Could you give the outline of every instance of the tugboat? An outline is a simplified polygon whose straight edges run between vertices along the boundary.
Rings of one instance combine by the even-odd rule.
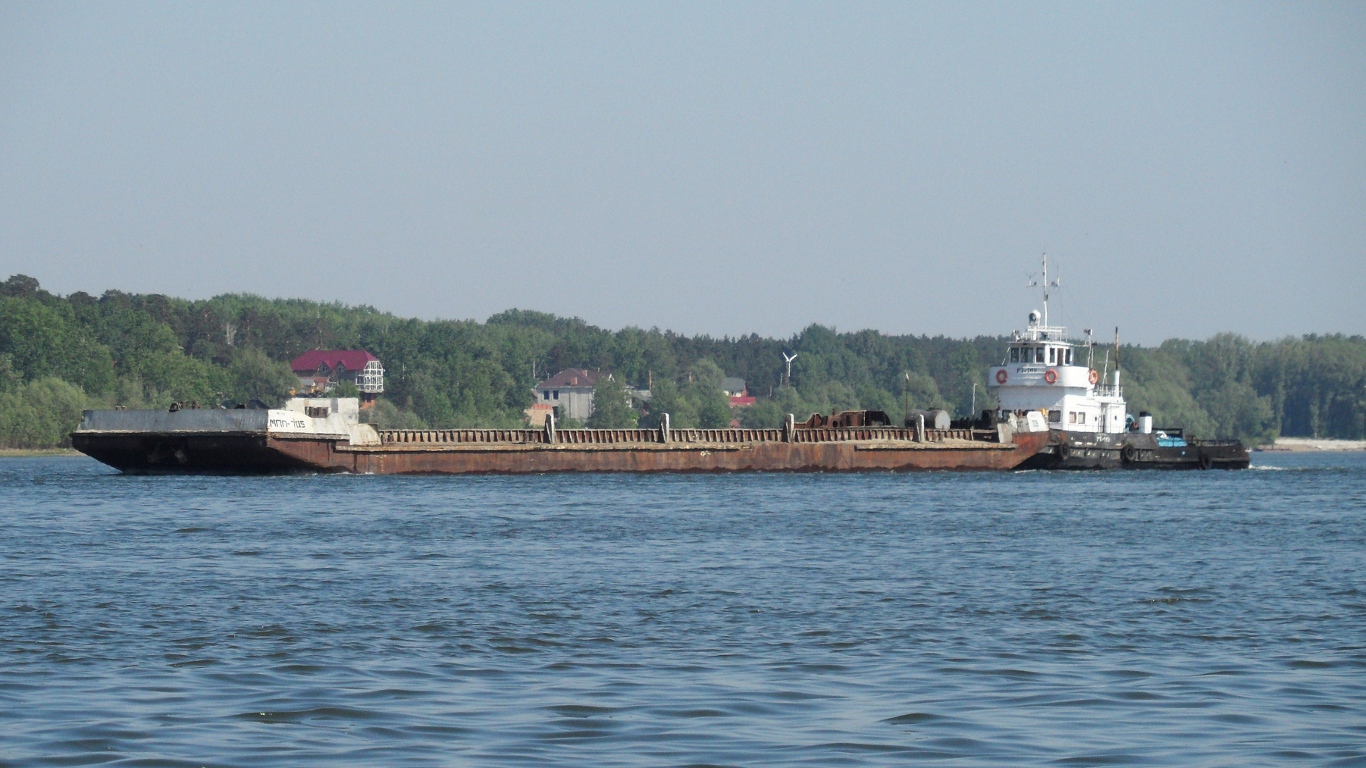
[[[1003,364],[990,368],[988,386],[996,389],[999,406],[995,414],[985,414],[990,419],[1036,430],[1046,428],[1049,432],[1049,443],[1020,467],[1031,469],[1092,469],[1125,468],[1178,469],[1244,469],[1251,463],[1247,448],[1238,440],[1197,439],[1176,427],[1154,428],[1152,415],[1142,412],[1136,417],[1128,413],[1121,385],[1117,331],[1113,372],[1107,351],[1101,371],[1095,368],[1096,348],[1089,329],[1082,345],[1087,360],[1083,363],[1075,342],[1069,340],[1065,328],[1048,324],[1049,289],[1061,286],[1058,281],[1049,282],[1046,254],[1043,259],[1043,312],[1030,311],[1026,330],[1013,332]]]

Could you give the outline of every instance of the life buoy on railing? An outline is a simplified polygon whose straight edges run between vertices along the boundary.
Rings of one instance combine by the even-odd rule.
[[[1002,385],[1006,383],[1008,379],[1008,372],[1003,368],[998,370],[995,376],[997,383]]]
[[[1093,369],[1089,371],[1089,382],[1093,385],[1097,384],[1099,380],[1099,373]]]
[[[1056,371],[1052,369],[1047,369],[1044,374],[1044,379],[1048,384],[1052,384],[1056,383],[1058,376]]]

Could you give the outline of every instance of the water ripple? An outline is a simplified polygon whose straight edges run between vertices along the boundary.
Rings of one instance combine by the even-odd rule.
[[[682,476],[139,478],[118,476],[82,459],[0,459],[0,766],[73,764],[294,766],[329,765],[897,765],[931,761],[967,765],[1366,764],[1366,518],[1366,457],[1289,454],[1257,458],[1270,472],[700,477]]]

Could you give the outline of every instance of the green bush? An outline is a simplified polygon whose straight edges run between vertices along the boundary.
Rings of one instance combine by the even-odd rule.
[[[13,448],[47,448],[70,446],[69,434],[81,423],[82,412],[87,406],[87,398],[81,388],[54,377],[45,377],[0,393],[0,447]]]
[[[639,422],[638,414],[630,405],[626,387],[612,375],[600,376],[594,386],[593,397],[593,411],[587,422],[587,427],[598,428],[635,428]]]
[[[273,407],[279,405],[300,383],[287,363],[274,361],[263,352],[254,348],[239,348],[234,351],[227,366],[222,370],[223,394],[225,398],[240,403],[246,403],[253,399],[258,399]]]
[[[380,429],[422,429],[427,428],[427,424],[411,411],[403,410],[389,400],[381,397],[376,399],[374,406],[361,412],[361,422],[371,424]]]

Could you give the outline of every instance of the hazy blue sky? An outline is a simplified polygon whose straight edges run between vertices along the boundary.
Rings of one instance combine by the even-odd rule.
[[[1019,326],[1036,299],[1023,285],[1044,250],[1055,256],[1065,289],[1055,309],[1070,326],[1114,327],[1138,342],[1231,330],[1262,339],[1309,332],[1366,332],[1366,3],[648,4],[329,4],[0,4],[0,273],[28,273],[56,292],[120,290],[201,298],[230,291],[370,304],[406,316],[480,319],[511,306],[575,315],[605,327],[657,326],[687,333],[789,335],[811,322],[897,333],[998,334]]]

